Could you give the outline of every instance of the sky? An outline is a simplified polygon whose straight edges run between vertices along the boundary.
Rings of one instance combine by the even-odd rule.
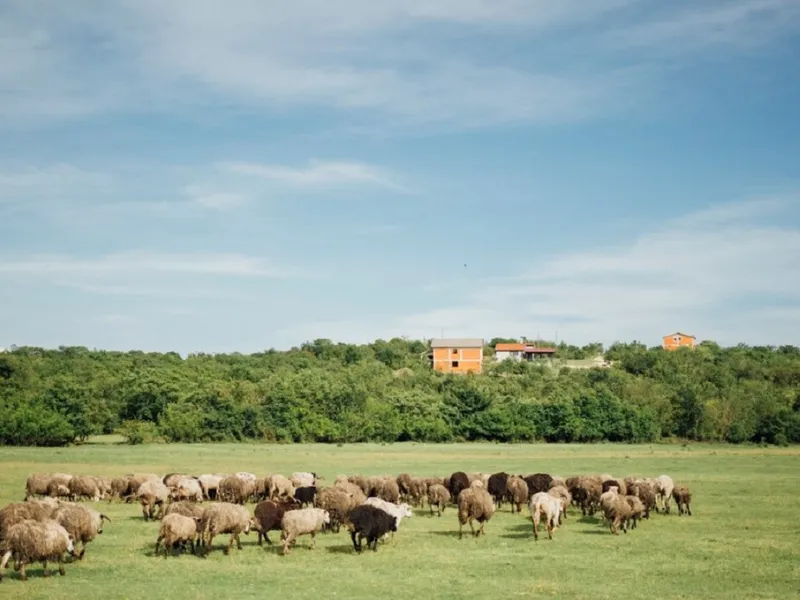
[[[194,352],[247,352],[289,348],[317,338],[359,343],[394,337],[536,337],[578,344],[637,340],[652,347],[676,330],[725,345],[800,343],[800,0],[338,0],[193,0],[4,0],[0,5],[0,248],[0,347],[80,345],[98,349]]]

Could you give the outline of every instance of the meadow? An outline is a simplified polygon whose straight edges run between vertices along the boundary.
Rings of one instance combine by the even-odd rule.
[[[575,508],[550,542],[545,534],[535,543],[527,510],[513,516],[506,504],[486,526],[486,536],[459,540],[456,510],[450,506],[440,518],[420,508],[378,552],[354,553],[348,533],[319,535],[315,552],[308,549],[310,538],[302,537],[289,557],[280,555],[280,544],[258,546],[255,533],[242,537],[243,549],[224,556],[222,546],[229,536],[218,537],[213,552],[205,559],[186,554],[166,559],[152,555],[159,524],[143,522],[138,504],[98,503],[112,521],[89,546],[84,561],[66,565],[67,575],[43,578],[40,564],[30,567],[26,583],[10,568],[0,587],[0,598],[18,599],[49,598],[218,598],[476,598],[498,597],[607,598],[788,598],[800,596],[800,491],[799,446],[785,448],[699,444],[686,445],[434,444],[413,443],[324,445],[188,444],[119,445],[106,440],[67,448],[0,447],[0,505],[23,499],[26,476],[35,471],[59,471],[110,476],[136,471],[192,473],[245,470],[262,476],[270,472],[315,471],[331,483],[339,473],[445,475],[457,470],[519,473],[548,472],[566,477],[574,474],[609,472],[617,476],[670,474],[677,484],[689,485],[693,493],[693,516],[654,515],[633,531],[615,536],[594,517],[583,518]],[[278,543],[280,531],[269,534]]]

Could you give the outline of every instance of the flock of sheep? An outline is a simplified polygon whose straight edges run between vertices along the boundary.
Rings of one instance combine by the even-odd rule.
[[[441,517],[447,506],[456,505],[461,539],[466,523],[477,537],[498,509],[508,502],[512,513],[520,513],[526,503],[537,541],[542,521],[550,539],[571,506],[579,508],[584,516],[599,512],[613,534],[636,527],[641,518],[648,519],[651,511],[670,513],[670,500],[674,498],[679,514],[691,514],[691,493],[686,486],[675,486],[670,477],[617,479],[608,474],[562,478],[544,473],[521,475],[455,472],[448,477],[377,476],[339,475],[331,486],[319,487],[322,478],[311,472],[297,472],[288,477],[276,473],[263,479],[245,471],[232,474],[206,474],[198,476],[183,474],[129,474],[115,479],[58,473],[36,473],[27,478],[25,501],[11,503],[0,510],[0,582],[11,559],[25,581],[27,564],[41,562],[47,577],[47,561],[58,562],[59,574],[64,575],[64,555],[83,560],[87,544],[103,531],[103,524],[110,518],[80,500],[139,502],[144,520],[161,520],[154,553],[167,555],[190,546],[191,552],[206,556],[216,535],[230,534],[225,553],[229,553],[234,541],[241,550],[240,534],[258,531],[258,543],[271,543],[269,531],[281,531],[282,554],[288,554],[300,536],[309,535],[314,548],[317,534],[326,531],[338,533],[342,524],[348,529],[356,553],[361,551],[363,539],[376,552],[379,540],[394,536],[403,518],[413,517],[412,507],[423,508],[426,502],[431,513]],[[245,505],[255,501],[253,514]]]

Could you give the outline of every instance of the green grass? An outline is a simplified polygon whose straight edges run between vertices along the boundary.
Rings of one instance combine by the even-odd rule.
[[[430,517],[425,508],[403,523],[395,539],[372,552],[355,555],[347,533],[320,535],[316,551],[307,550],[311,538],[303,537],[289,557],[279,555],[278,546],[258,548],[255,535],[242,536],[244,549],[225,556],[220,548],[227,536],[217,538],[215,549],[206,560],[188,554],[166,560],[152,555],[158,524],[143,522],[137,505],[99,503],[113,521],[90,546],[82,563],[67,564],[67,576],[43,579],[40,565],[29,568],[29,580],[23,583],[12,569],[0,586],[0,598],[134,598],[138,597],[181,598],[432,598],[543,597],[629,600],[637,598],[791,598],[800,596],[799,448],[753,448],[705,445],[677,446],[582,445],[408,444],[380,445],[151,445],[132,447],[94,440],[92,444],[66,449],[0,448],[0,504],[23,499],[26,475],[35,471],[61,471],[109,476],[134,471],[181,471],[194,473],[245,470],[261,474],[312,469],[331,482],[338,473],[445,475],[455,470],[524,473],[543,471],[565,476],[606,471],[618,476],[670,474],[676,482],[692,487],[694,516],[656,515],[631,532],[614,536],[593,518],[582,519],[574,510],[551,542],[545,537],[534,543],[527,511],[513,517],[506,506],[486,525],[486,537],[457,539],[457,512],[450,507],[442,518]]]

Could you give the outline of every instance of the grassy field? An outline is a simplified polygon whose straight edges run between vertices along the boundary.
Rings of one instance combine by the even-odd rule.
[[[194,473],[245,470],[260,473],[314,470],[331,482],[338,473],[446,475],[456,470],[525,473],[543,471],[567,477],[574,474],[608,472],[617,476],[670,474],[676,482],[689,485],[694,493],[693,517],[655,515],[631,533],[614,536],[594,518],[582,518],[573,509],[552,540],[533,541],[528,515],[511,515],[506,506],[486,525],[486,537],[457,539],[457,512],[450,507],[441,519],[422,509],[403,524],[395,539],[372,552],[355,555],[346,532],[319,536],[316,552],[307,549],[311,538],[303,537],[289,557],[279,555],[279,544],[258,548],[255,534],[242,536],[244,549],[225,556],[220,548],[225,536],[206,560],[188,554],[166,560],[152,555],[158,524],[143,522],[137,505],[100,503],[113,522],[90,544],[83,563],[67,564],[67,576],[42,578],[40,565],[28,569],[29,580],[23,583],[12,569],[0,586],[0,598],[134,598],[146,596],[175,599],[275,597],[286,598],[512,598],[537,597],[604,599],[667,598],[800,598],[800,448],[749,448],[703,445],[679,446],[579,445],[430,445],[416,444],[327,446],[323,445],[156,445],[133,447],[110,444],[89,444],[67,449],[0,448],[0,505],[23,499],[26,475],[36,471],[60,471],[111,476],[133,471]]]

